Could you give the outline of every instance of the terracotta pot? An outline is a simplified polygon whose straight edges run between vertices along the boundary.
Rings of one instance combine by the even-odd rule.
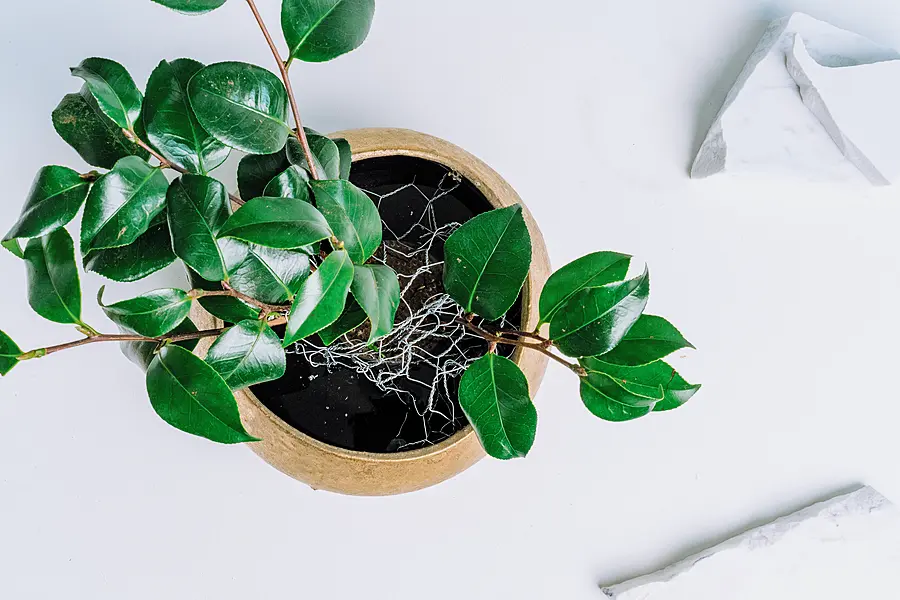
[[[415,491],[441,482],[467,469],[485,456],[471,425],[437,445],[413,451],[383,454],[352,451],[328,445],[294,429],[275,415],[258,400],[250,390],[242,390],[235,393],[245,428],[262,441],[248,445],[261,458],[282,472],[317,489],[352,495],[391,495]],[[335,133],[333,137],[343,137],[351,143],[354,161],[393,155],[413,156],[438,163],[456,171],[473,183],[495,208],[521,204],[521,199],[505,180],[479,159],[447,141],[413,131],[397,129],[361,129]],[[538,319],[538,298],[551,269],[544,241],[537,225],[526,208],[525,217],[533,242],[532,268],[524,287],[523,302],[523,327],[534,328]],[[537,392],[547,365],[547,358],[540,353],[515,351],[513,358],[528,378],[532,396]],[[194,321],[202,329],[222,326],[216,319],[195,305]],[[210,344],[208,340],[197,349],[202,354]]]

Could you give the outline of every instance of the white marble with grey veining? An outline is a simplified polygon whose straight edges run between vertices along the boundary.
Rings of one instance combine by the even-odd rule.
[[[856,491],[812,506],[736,537],[655,573],[602,589],[604,595],[614,600],[746,600],[764,598],[768,600],[794,600],[798,598],[821,600],[844,600],[848,598],[880,598],[892,596],[900,586],[900,511],[875,489],[864,487]]]

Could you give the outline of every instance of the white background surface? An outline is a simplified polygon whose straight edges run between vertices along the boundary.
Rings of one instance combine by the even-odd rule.
[[[141,374],[112,347],[76,350],[18,368],[0,383],[0,576],[4,596],[12,599],[303,598],[600,598],[597,586],[651,571],[749,527],[865,482],[900,500],[900,400],[897,392],[900,190],[828,187],[812,183],[751,179],[688,180],[685,169],[726,92],[768,20],[798,9],[900,47],[900,5],[894,0],[723,1],[495,0],[379,0],[373,33],[361,50],[328,65],[298,65],[292,72],[307,123],[322,131],[364,126],[404,126],[447,138],[485,159],[516,187],[541,224],[556,266],[598,248],[630,252],[649,262],[654,280],[650,311],[670,317],[701,350],[678,362],[683,375],[706,386],[684,409],[617,426],[593,419],[580,403],[574,378],[552,365],[538,397],[540,424],[534,451],[526,460],[503,464],[487,460],[445,485],[402,497],[363,500],[315,492],[281,475],[241,447],[222,447],[179,433],[156,418],[145,396]],[[142,86],[158,59],[193,56],[201,61],[242,60],[272,67],[271,58],[244,2],[237,0],[202,18],[182,17],[144,0],[16,2],[0,22],[0,172],[4,181],[0,222],[13,223],[35,171],[44,164],[84,165],[53,132],[49,114],[63,95],[80,87],[66,69],[88,55],[108,56],[126,64]],[[29,313],[22,267],[12,256],[0,252],[0,327],[28,348],[68,340],[70,333]],[[106,323],[90,299],[101,281],[90,275],[84,282],[88,322]],[[122,290],[119,297],[173,280],[172,273]],[[277,2],[260,0],[265,15],[277,31]]]

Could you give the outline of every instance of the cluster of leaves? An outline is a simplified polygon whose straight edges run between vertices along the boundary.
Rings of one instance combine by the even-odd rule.
[[[579,362],[566,364],[580,376],[582,401],[595,416],[608,421],[629,421],[656,411],[667,411],[683,405],[701,386],[688,384],[663,358],[682,348],[693,347],[671,323],[661,317],[644,314],[649,294],[649,272],[645,269],[640,276],[625,281],[632,257],[612,252],[596,252],[572,262],[552,274],[539,297],[540,324],[534,332],[499,331],[485,336],[496,344],[508,344],[549,354],[553,348]],[[484,331],[471,323],[474,314],[490,322],[502,317],[517,300],[531,266],[531,241],[520,205],[484,213],[467,222],[448,239],[445,248],[445,289],[470,315],[470,328]],[[538,416],[531,400],[527,379],[515,362],[491,352],[471,365],[460,382],[459,401],[489,455],[503,459],[526,456],[534,441]],[[547,339],[539,332],[549,324]]]
[[[147,392],[157,413],[176,428],[227,444],[254,440],[243,428],[232,391],[283,376],[286,366],[284,347],[319,333],[328,341],[368,320],[371,343],[390,332],[401,295],[397,276],[388,266],[367,264],[382,242],[382,221],[372,200],[349,181],[351,154],[348,142],[289,126],[289,87],[272,72],[254,65],[230,62],[206,66],[190,59],[159,62],[142,94],[126,68],[110,59],[88,58],[71,71],[85,82],[79,92],[65,96],[52,115],[55,128],[87,163],[106,172],[80,173],[64,166],[44,166],[37,175],[19,219],[3,238],[3,245],[26,262],[30,306],[45,319],[75,326],[86,338],[73,343],[26,352],[0,331],[0,374],[5,375],[19,362],[94,341],[120,341],[127,357],[146,370]],[[368,34],[375,0],[284,0],[283,27],[290,60],[328,61],[359,46]],[[97,300],[121,333],[101,334],[82,320],[82,297],[77,256],[80,252],[84,268],[116,282],[136,282],[180,259],[187,268],[192,289],[162,289],[106,305],[102,288]],[[233,148],[246,153],[237,167],[241,201],[209,174],[224,163]],[[233,327],[200,333],[188,317],[194,300]],[[206,12],[222,5],[225,0],[156,0],[186,14]],[[200,338],[217,336],[204,361],[191,352]],[[66,229],[84,206],[77,246]],[[338,322],[346,307],[353,316],[352,326]],[[278,321],[287,324],[283,338],[272,328]]]
[[[30,306],[45,319],[74,326],[86,337],[75,342],[26,352],[0,331],[0,374],[5,375],[19,362],[98,341],[120,341],[127,357],[147,371],[147,392],[158,415],[177,428],[222,443],[254,441],[242,426],[233,390],[282,377],[286,367],[284,347],[316,334],[324,345],[367,323],[370,344],[391,332],[401,295],[397,274],[370,260],[382,242],[382,221],[373,200],[350,182],[350,144],[301,127],[286,72],[293,60],[318,62],[332,59],[358,47],[369,32],[375,0],[282,0],[282,27],[290,55],[283,62],[252,0],[247,0],[275,55],[282,78],[256,65],[232,62],[204,65],[189,59],[159,62],[142,94],[124,66],[107,59],[89,57],[71,71],[85,82],[80,92],[65,96],[52,115],[55,128],[87,163],[106,172],[81,173],[58,165],[40,169],[18,220],[1,242],[26,263]],[[520,205],[479,214],[454,232],[445,243],[444,287],[463,309],[468,327],[491,343],[490,351],[470,366],[460,381],[459,401],[489,455],[503,459],[525,456],[533,444],[538,419],[526,377],[515,362],[496,353],[498,343],[553,356],[580,376],[582,401],[593,414],[610,421],[624,421],[680,406],[697,391],[661,359],[690,344],[666,319],[644,314],[649,292],[649,273],[625,281],[631,257],[611,252],[594,252],[552,274],[539,299],[540,323],[534,332],[490,331],[475,323],[476,315],[488,323],[501,319],[515,304],[531,267],[531,240]],[[161,289],[109,304],[97,295],[105,314],[121,329],[119,334],[102,334],[82,320],[82,297],[77,257],[79,252],[85,269],[117,282],[135,282],[181,259],[187,270],[192,289]],[[246,153],[238,165],[239,200],[209,174],[224,163],[233,148]],[[199,332],[188,317],[194,300],[231,327]],[[221,7],[226,0],[153,0],[178,11],[195,14]],[[191,351],[202,337],[216,337],[204,361]],[[77,247],[66,229],[84,206]],[[277,323],[286,325],[283,338],[272,327]],[[171,182],[166,169],[178,174]]]

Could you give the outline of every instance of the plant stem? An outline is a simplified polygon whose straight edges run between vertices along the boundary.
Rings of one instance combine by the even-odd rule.
[[[220,291],[212,291],[196,289],[189,292],[189,295],[194,298],[222,296],[234,297],[248,304],[268,313],[283,313],[290,309],[290,305],[277,305],[262,302],[250,296],[231,288],[227,283],[222,282],[224,289]]]
[[[149,337],[132,334],[102,334],[88,337],[76,341],[34,350],[19,355],[18,360],[22,361],[42,357],[65,350],[95,343],[108,342],[152,342],[156,343],[171,342],[177,342],[216,336],[220,335],[225,332],[227,328],[221,328],[188,333],[166,335],[157,337]]]
[[[585,369],[576,363],[569,362],[549,350],[550,345],[550,341],[540,337],[538,335],[525,332],[507,331],[503,331],[496,335],[476,325],[467,319],[463,321],[468,329],[486,340],[491,344],[506,345],[535,350],[541,353],[568,368],[580,377],[584,377],[588,374]],[[525,337],[529,337],[542,340],[540,344],[529,343],[521,340],[502,337],[504,335],[519,335],[521,334]]]
[[[286,63],[282,58],[258,10],[254,0],[246,0],[274,56],[286,90],[296,126],[295,133],[300,143],[307,161],[311,177],[315,180],[320,179],[315,165],[313,156],[301,119],[297,103],[288,74],[288,69],[292,61],[291,57]]]

